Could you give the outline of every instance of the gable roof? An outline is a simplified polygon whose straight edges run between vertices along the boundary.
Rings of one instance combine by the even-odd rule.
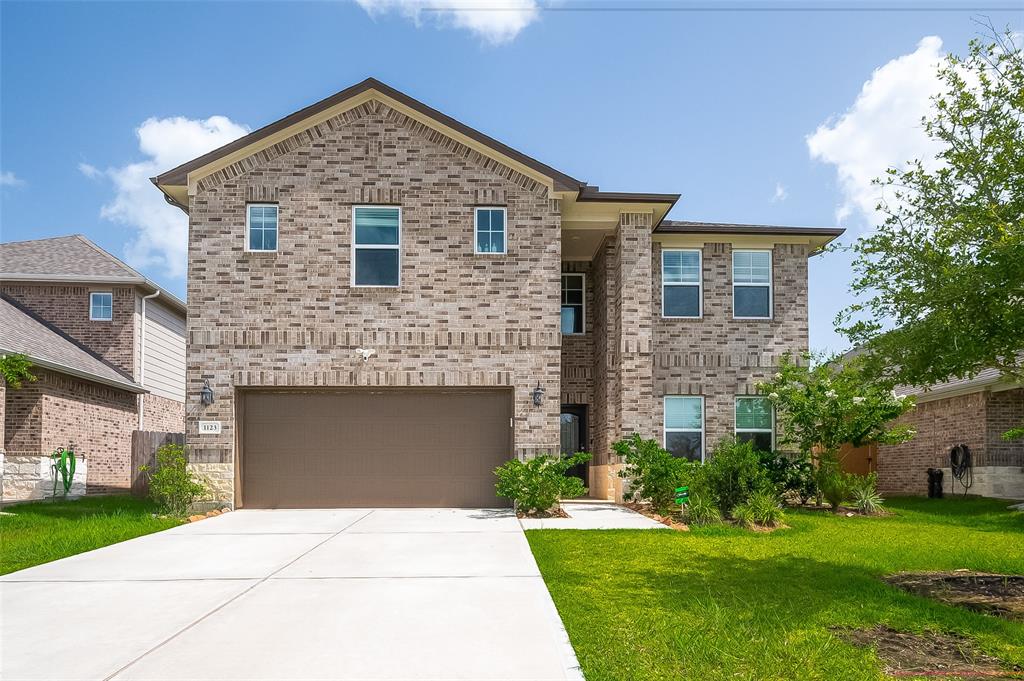
[[[159,187],[187,185],[189,174],[234,153],[257,144],[269,137],[369,92],[376,92],[409,108],[505,157],[513,160],[552,180],[556,188],[562,190],[577,191],[584,187],[585,183],[512,148],[477,130],[371,77],[363,81],[291,114],[221,147],[150,179]]]
[[[185,303],[82,235],[75,235],[0,244],[0,280],[11,281],[122,284],[139,286],[152,292],[160,291],[160,299],[184,315],[186,311]]]
[[[148,392],[130,378],[92,353],[56,328],[35,316],[6,297],[0,297],[0,353],[10,353],[25,354],[34,364],[43,368],[70,375],[135,393]]]

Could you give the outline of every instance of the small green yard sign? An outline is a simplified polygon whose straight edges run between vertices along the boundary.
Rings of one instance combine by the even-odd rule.
[[[675,493],[675,503],[682,505],[687,504],[689,499],[689,490],[688,486],[685,486],[676,488]]]

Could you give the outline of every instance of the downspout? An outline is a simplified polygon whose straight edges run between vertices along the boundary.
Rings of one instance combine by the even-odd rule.
[[[154,293],[141,298],[141,318],[140,345],[140,355],[139,384],[144,387],[145,373],[145,356],[146,348],[145,344],[146,336],[146,300],[158,297],[162,291],[158,288]],[[140,393],[138,399],[138,430],[144,430],[145,421],[144,418],[144,399],[145,393]]]

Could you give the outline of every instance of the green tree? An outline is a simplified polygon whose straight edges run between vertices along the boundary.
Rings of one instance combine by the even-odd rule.
[[[35,376],[30,371],[32,364],[28,357],[23,354],[14,353],[0,356],[0,375],[12,389],[20,389],[25,381],[32,382],[37,380]]]
[[[841,362],[837,360],[812,362],[815,358],[807,353],[798,363],[789,353],[781,357],[779,369],[772,379],[758,384],[758,389],[772,401],[781,427],[781,444],[793,444],[805,455],[834,457],[844,443],[860,446],[871,443],[896,444],[910,439],[916,433],[906,425],[891,422],[914,406],[910,397],[897,397],[887,382],[877,379],[867,366],[865,357],[855,357]]]
[[[918,385],[971,376],[991,366],[1014,378],[1024,379],[1024,126],[1024,56],[1008,31],[1001,35],[989,25],[990,38],[971,41],[966,58],[950,55],[938,70],[945,90],[934,98],[933,112],[922,121],[927,135],[941,144],[934,161],[912,160],[905,170],[888,169],[886,177],[876,181],[887,198],[879,206],[886,220],[876,231],[856,242],[853,290],[861,299],[837,317],[837,327],[855,344],[866,349],[881,369],[900,382]]]

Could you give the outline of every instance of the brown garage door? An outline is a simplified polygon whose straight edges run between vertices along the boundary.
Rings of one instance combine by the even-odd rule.
[[[511,391],[352,391],[344,392],[253,392],[245,395],[243,405],[243,436],[241,458],[241,506],[251,508],[409,507],[492,507],[508,505],[495,495],[493,469],[511,456]]]

